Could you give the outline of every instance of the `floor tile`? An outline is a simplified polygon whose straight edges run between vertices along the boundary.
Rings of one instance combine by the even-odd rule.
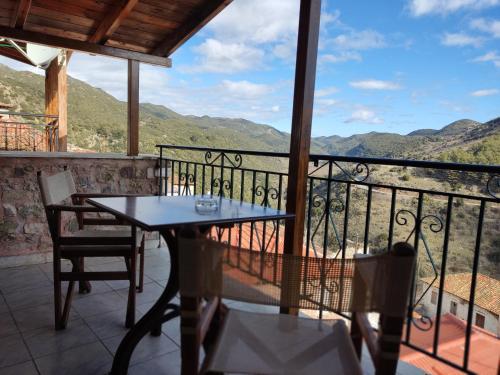
[[[147,334],[140,342],[134,351],[131,360],[131,364],[139,363],[170,352],[178,350],[178,346],[163,334],[158,337],[155,337]],[[114,354],[123,338],[122,334],[105,340],[103,340],[104,345]]]
[[[78,282],[75,286],[74,300],[75,299],[80,299],[89,297],[94,295],[103,293],[110,292],[113,290],[105,281],[99,281],[90,281],[91,287],[92,288],[91,293],[87,293],[81,294],[78,293]]]
[[[79,313],[82,317],[86,317],[103,314],[111,311],[120,310],[125,311],[127,302],[119,295],[114,291],[98,294],[91,294],[87,297],[73,300],[73,309]]]
[[[54,306],[52,302],[48,304],[42,305],[12,312],[15,320],[21,332],[25,332],[36,329],[46,327],[54,328]],[[68,325],[71,324],[71,320],[78,318],[78,313],[71,308]]]
[[[83,318],[87,324],[91,329],[101,340],[120,335],[124,335],[128,330],[125,326],[125,322],[126,314],[124,310],[115,310],[107,313],[96,315],[89,317]],[[141,314],[138,310],[136,313],[136,319],[140,318]]]
[[[145,267],[145,275],[154,280],[167,280],[170,272],[170,265],[162,265],[160,266],[156,265],[158,266]]]
[[[165,334],[173,341],[179,346],[180,346],[180,316],[162,324],[162,332]]]
[[[26,347],[20,334],[15,334],[7,337],[0,338],[0,368],[10,366],[31,360],[31,358],[28,350]]]
[[[106,349],[100,342],[93,343],[81,346],[65,351],[52,354],[35,360],[41,375],[104,375],[108,373],[111,368],[112,361],[112,357]]]
[[[136,305],[144,304],[150,302],[156,302],[161,294],[164,290],[164,288],[153,282],[151,282],[144,285],[144,289],[142,293],[136,293]],[[123,298],[128,299],[128,288],[122,289],[117,290],[118,294],[122,296]]]
[[[25,342],[29,349],[33,358],[38,358],[50,354],[62,351],[86,344],[98,341],[98,338],[84,322],[83,320],[76,320],[69,323],[66,329],[57,331],[51,327],[47,327],[27,332],[23,334]]]
[[[51,284],[46,275],[36,266],[30,266],[28,267],[20,267],[4,269],[0,273],[0,292],[3,294],[7,294],[16,291],[26,290],[43,287]]]
[[[49,303],[53,303],[53,285],[44,285],[44,286],[31,289],[27,290],[20,290],[4,294],[5,300],[11,310],[18,310],[36,306]]]
[[[139,364],[131,366],[129,370],[129,375],[142,375],[146,374],[165,375],[179,375],[181,370],[181,360],[180,351],[178,350],[173,352],[160,356]]]
[[[9,310],[7,304],[4,299],[2,295],[0,293],[0,313],[3,313],[8,311]]]
[[[41,271],[52,280],[53,270],[53,262],[49,262],[47,263],[39,264],[38,266]],[[63,259],[61,261],[61,270],[64,271],[71,271],[72,267],[71,261]]]
[[[12,316],[10,312],[2,312],[4,313],[0,313],[0,338],[12,335],[13,334],[18,333],[18,329]]]
[[[128,280],[112,280],[110,281],[106,281],[105,283],[113,290],[117,291],[123,289],[128,289],[130,284]],[[153,280],[146,276],[144,276],[144,283],[151,283]],[[138,280],[137,278],[137,284],[135,285],[138,285]]]
[[[37,375],[39,374],[33,362],[32,361],[28,361],[19,364],[3,368],[0,368],[0,375]]]

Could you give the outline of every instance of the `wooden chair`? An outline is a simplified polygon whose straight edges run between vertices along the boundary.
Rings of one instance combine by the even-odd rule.
[[[399,356],[399,348],[415,261],[415,250],[407,243],[397,243],[388,254],[366,256],[354,259],[323,259],[277,254],[270,254],[229,247],[205,238],[190,239],[181,236],[179,242],[182,374],[214,373],[271,374],[362,374],[361,361],[362,342],[364,338],[378,375],[395,374]],[[343,319],[333,320],[319,320],[283,314],[264,314],[227,309],[221,302],[221,298],[274,306],[312,310],[322,309],[337,313],[353,313],[350,333]],[[367,316],[368,312],[379,312],[378,333],[372,329]],[[200,369],[198,360],[202,343],[205,348],[205,359]],[[283,276],[292,274],[298,276],[294,278]]]
[[[79,293],[87,293],[91,291],[90,280],[130,280],[126,318],[126,328],[133,327],[135,320],[135,299],[136,291],[141,292],[143,287],[144,261],[144,235],[137,231],[135,225],[129,225],[111,217],[97,217],[96,213],[101,212],[98,208],[84,204],[87,197],[120,196],[116,194],[77,193],[74,181],[70,172],[65,171],[49,176],[44,175],[39,171],[37,175],[42,200],[45,210],[53,245],[54,298],[55,312],[55,328],[59,330],[66,327],[69,314],[75,281],[79,281]],[[85,257],[123,257],[128,271],[118,271],[84,272],[84,261]],[[76,215],[79,228],[76,232],[63,234],[62,225],[62,212],[70,212]],[[90,225],[95,226],[124,225],[128,226],[122,230],[89,230],[84,227]],[[61,271],[61,259],[69,259],[72,264],[72,269],[69,273]],[[62,281],[69,281],[66,296],[63,303],[62,288]],[[139,259],[139,282],[136,288],[136,273],[138,255]],[[94,213],[94,217],[88,217],[87,213]]]

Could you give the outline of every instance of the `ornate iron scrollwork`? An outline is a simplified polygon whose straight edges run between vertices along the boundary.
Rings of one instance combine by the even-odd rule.
[[[233,168],[237,168],[241,167],[243,160],[241,154],[236,153],[232,153],[228,154],[224,152],[221,152],[214,156],[211,151],[207,151],[204,157],[206,165],[213,166],[211,165],[223,166],[229,163],[228,166]],[[219,161],[219,163],[216,162]]]
[[[351,169],[347,169],[336,161],[327,161],[319,166],[317,161],[315,161],[314,166],[318,167],[310,172],[308,176],[312,176],[326,166],[333,165],[337,167],[345,178],[353,182],[363,182],[367,181],[370,176],[371,171],[367,163],[356,163]],[[332,178],[333,176],[331,175],[327,178]]]
[[[260,185],[255,187],[253,192],[255,197],[262,197],[261,206],[267,207],[271,207],[271,200],[277,201],[280,197],[280,194],[277,188],[271,187],[267,187]],[[263,244],[258,231],[254,231],[257,238],[257,241],[262,252],[267,252],[275,235],[277,231],[277,226],[275,221],[271,221],[272,226],[272,230],[268,240]]]
[[[224,190],[230,192],[230,191],[232,187],[232,182],[229,180],[225,179],[223,180],[219,177],[213,179],[211,184],[212,188],[219,188],[218,194],[214,194],[213,190],[211,194],[216,195],[221,197],[225,197]]]
[[[183,189],[182,191],[179,191],[179,195],[192,195],[191,188],[191,184],[194,184],[195,180],[195,178],[194,174],[190,173],[182,172],[184,173],[180,173],[179,180],[181,185]]]
[[[323,207],[323,211],[311,237],[311,246],[315,254],[315,257],[322,257],[318,252],[315,239],[319,235],[324,235],[324,233],[320,233],[320,228],[325,226],[325,221],[326,219],[334,231],[335,239],[338,245],[338,250],[334,257],[336,257],[341,253],[342,243],[338,229],[334,219],[334,214],[343,212],[345,209],[344,201],[337,197],[331,198],[327,201],[326,197],[317,194],[312,197],[312,206],[316,208]],[[322,250],[327,252],[329,247],[327,244],[327,248]]]
[[[254,191],[254,195],[258,197],[263,197],[262,201],[261,202],[261,206],[270,207],[270,199],[275,200],[277,200],[280,194],[279,193],[278,189],[277,189],[273,187],[267,187],[267,188],[261,185],[259,185],[255,187]]]
[[[412,310],[416,308],[431,288],[433,284],[438,278],[438,273],[430,248],[423,230],[423,224],[427,221],[431,220],[428,224],[428,229],[434,233],[438,233],[442,231],[444,225],[442,219],[435,215],[430,214],[423,216],[420,220],[419,240],[422,240],[426,255],[431,265],[434,276],[432,281],[429,284],[422,292],[418,298],[415,298],[415,302],[413,303]],[[404,215],[408,215],[414,220],[414,226],[406,240],[407,243],[416,231],[418,222],[416,215],[412,212],[405,209],[401,209],[396,213],[395,218],[396,223],[403,226],[408,225],[408,218]],[[431,317],[421,314],[419,318],[412,317],[412,322],[417,329],[427,331],[433,327],[433,321]]]
[[[499,192],[500,194],[500,176],[498,175],[492,175],[488,180],[486,186],[487,193],[491,196],[496,199],[500,199]]]

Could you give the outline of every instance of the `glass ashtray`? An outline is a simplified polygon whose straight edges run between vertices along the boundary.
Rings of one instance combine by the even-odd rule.
[[[195,200],[195,208],[198,213],[204,215],[210,214],[217,211],[218,209],[218,203],[217,199],[212,198],[208,197],[200,197]]]

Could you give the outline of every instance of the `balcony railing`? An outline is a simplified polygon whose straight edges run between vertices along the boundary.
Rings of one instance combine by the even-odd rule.
[[[7,112],[0,112],[0,150],[11,151],[58,151],[58,116],[51,115]]]
[[[408,316],[402,343],[408,347],[465,372],[472,373],[469,360],[472,347],[471,338],[476,308],[475,302],[478,291],[476,287],[479,273],[499,280],[498,235],[500,231],[500,167],[436,162],[316,155],[310,156],[303,254],[308,257],[351,257],[357,253],[373,253],[384,251],[397,241],[410,241],[418,253],[418,263],[408,308]],[[166,195],[209,194],[239,199],[284,210],[286,199],[288,154],[280,153],[163,145],[158,145],[160,156],[160,193]],[[470,284],[467,291],[463,348],[462,358],[450,357],[443,348],[441,317],[448,309],[444,304],[446,291],[444,287],[447,276],[459,273],[470,273]],[[283,222],[270,222],[247,227],[241,225],[224,233],[224,240],[254,249],[262,251],[283,251]],[[431,336],[432,345],[424,347],[414,340],[414,328]],[[435,312],[431,313],[426,303],[433,287],[438,289]],[[318,285],[327,299],[330,285]],[[324,317],[321,310],[318,318]]]

